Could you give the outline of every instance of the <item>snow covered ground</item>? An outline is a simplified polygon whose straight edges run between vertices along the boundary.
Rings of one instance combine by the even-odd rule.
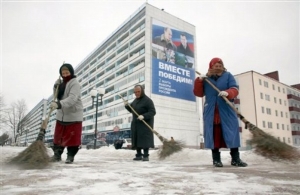
[[[150,162],[136,161],[131,160],[135,156],[135,151],[122,149],[123,150],[115,150],[114,147],[105,147],[95,150],[87,150],[83,147],[77,155],[73,164],[65,164],[64,161],[56,163],[52,163],[49,168],[40,170],[22,170],[17,167],[7,166],[6,162],[11,158],[16,156],[26,148],[22,147],[15,147],[5,146],[0,148],[1,159],[0,182],[0,195],[99,195],[103,194],[108,195],[119,195],[136,194],[140,195],[149,194],[153,195],[162,194],[190,195],[194,194],[201,195],[211,194],[218,195],[267,194],[276,194],[280,195],[289,194],[300,194],[300,163],[296,164],[277,162],[273,162],[255,154],[251,151],[240,152],[243,161],[247,162],[249,166],[245,168],[232,167],[230,164],[230,156],[228,151],[222,151],[222,160],[224,167],[215,169],[212,165],[211,154],[211,150],[186,149],[169,157],[162,161],[158,159],[158,150],[150,150]],[[66,153],[64,153],[62,158],[66,159]],[[52,155],[52,150],[49,148],[49,154]]]

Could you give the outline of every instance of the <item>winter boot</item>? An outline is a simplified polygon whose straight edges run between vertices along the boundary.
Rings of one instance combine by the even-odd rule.
[[[64,150],[64,147],[63,146],[55,145],[55,143],[53,147],[52,147],[54,154],[50,159],[50,162],[57,162],[61,161],[61,156]]]
[[[144,148],[143,161],[149,161],[149,148],[146,148],[145,150]]]
[[[142,156],[144,154],[141,153],[141,149],[137,149],[136,151],[137,151],[136,157],[132,159],[138,161],[143,159]]]
[[[232,166],[243,167],[247,167],[247,163],[243,162],[240,158],[239,153],[238,151],[233,151],[235,152],[230,152],[231,158],[232,156],[231,164]]]
[[[79,146],[70,146],[66,149],[68,150],[67,157],[66,161],[65,162],[66,164],[70,164],[73,163],[75,155],[76,155],[79,149]]]
[[[213,150],[212,154],[213,160],[213,165],[216,167],[223,167],[223,165],[221,161],[221,159],[220,152],[214,152]]]

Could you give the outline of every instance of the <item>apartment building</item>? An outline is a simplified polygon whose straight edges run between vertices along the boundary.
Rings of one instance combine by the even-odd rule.
[[[31,143],[35,141],[40,130],[41,126],[41,122],[46,116],[48,105],[47,107],[48,102],[46,99],[42,99],[27,115],[23,118],[19,124],[19,135],[17,138],[17,143],[21,145],[25,145],[25,143]]]
[[[254,71],[250,71],[235,75],[235,77],[240,87],[240,92],[238,97],[235,101],[235,106],[242,114],[246,119],[261,129],[277,138],[277,139],[290,145],[300,146],[300,104],[300,90],[294,87],[284,84],[279,81],[279,76],[277,71],[266,74],[261,74]],[[244,124],[241,121],[240,128],[241,133],[242,147],[249,147],[249,141],[251,138],[252,134],[246,129]]]
[[[195,77],[194,69],[196,66],[195,26],[192,25],[147,3],[145,3],[122,24],[78,65],[75,68],[75,73],[82,87],[82,101],[84,106],[83,137],[88,136],[92,139],[94,137],[96,120],[98,136],[108,139],[108,135],[112,136],[116,135],[120,136],[122,132],[130,136],[130,124],[133,116],[124,108],[121,96],[131,102],[135,97],[133,93],[133,87],[138,84],[143,85],[145,89],[145,93],[154,101],[157,113],[155,117],[154,129],[167,139],[174,137],[174,139],[184,141],[187,146],[192,147],[200,147],[200,135],[199,102],[194,96],[192,91],[193,87],[193,81]],[[92,99],[89,92],[93,89],[99,89],[100,87],[105,88],[105,93],[98,108],[97,120],[95,116],[96,109],[92,105]],[[45,137],[46,141],[52,141],[55,124],[55,113],[51,116]],[[190,50],[187,54],[180,50],[180,41],[183,36],[186,40]],[[171,40],[167,44],[163,44],[166,35],[170,36]],[[158,146],[162,144],[159,139],[155,137],[155,145]],[[48,102],[52,101],[52,96],[49,96]]]

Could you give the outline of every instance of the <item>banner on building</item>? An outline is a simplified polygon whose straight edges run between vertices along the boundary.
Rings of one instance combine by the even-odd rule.
[[[183,30],[176,29],[160,21],[153,19],[152,22],[152,93],[165,96],[187,100],[192,101],[197,100],[193,94],[193,84],[195,76],[195,72],[194,67],[195,67],[194,56],[194,42],[193,35],[187,33]]]

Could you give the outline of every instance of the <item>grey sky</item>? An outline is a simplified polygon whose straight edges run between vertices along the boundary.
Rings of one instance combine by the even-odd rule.
[[[51,95],[53,84],[59,75],[58,70],[63,61],[70,63],[75,67],[134,12],[146,1],[142,0],[128,1],[62,1],[34,1],[28,2],[16,1],[12,2],[3,0],[1,4],[1,57],[1,91],[7,104],[20,99],[26,99],[29,111],[43,98],[47,98]],[[240,1],[175,1],[149,0],[148,3],[182,19],[196,26],[197,70],[203,73],[207,71],[209,61],[214,57],[222,58],[226,67],[231,73],[236,74],[252,70],[264,74],[278,69],[281,82],[290,85],[300,83],[300,54],[299,41],[300,5],[299,1],[280,2]]]

